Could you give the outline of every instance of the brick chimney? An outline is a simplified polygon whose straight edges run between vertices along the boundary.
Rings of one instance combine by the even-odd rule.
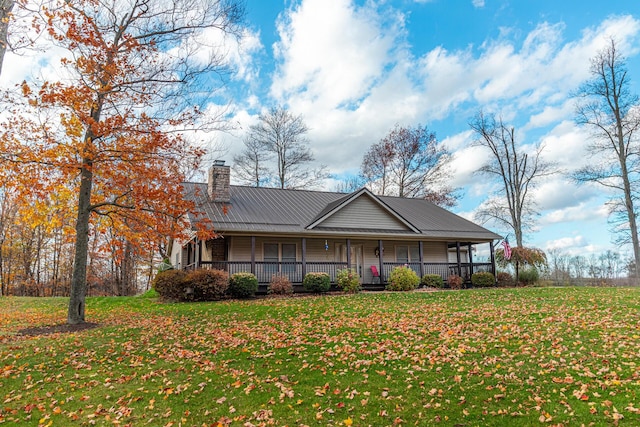
[[[208,194],[211,201],[218,202],[230,202],[230,167],[225,165],[225,160],[215,160],[213,166],[209,169],[208,176]]]

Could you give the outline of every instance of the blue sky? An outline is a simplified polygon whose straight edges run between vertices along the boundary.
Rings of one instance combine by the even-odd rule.
[[[454,154],[454,183],[464,189],[464,196],[454,211],[470,219],[492,188],[485,178],[473,174],[487,154],[469,146],[473,139],[467,123],[480,108],[497,113],[516,128],[519,141],[530,148],[544,142],[546,159],[557,163],[567,172],[590,160],[584,149],[588,135],[573,123],[574,101],[570,96],[588,76],[589,61],[611,36],[616,37],[627,58],[632,81],[640,81],[640,1],[613,1],[399,0],[363,1],[337,0],[247,1],[247,5],[250,35],[241,48],[243,76],[233,81],[229,89],[234,98],[234,117],[246,130],[260,111],[273,105],[282,105],[303,116],[312,130],[308,135],[318,162],[326,165],[337,177],[357,173],[364,152],[397,123],[410,126],[427,125]],[[526,244],[549,250],[557,247],[571,254],[591,255],[611,248],[628,256],[630,249],[613,245],[607,221],[606,194],[599,187],[578,187],[562,174],[541,182],[534,196],[540,212],[536,231],[528,235]],[[242,129],[221,139],[229,147],[228,161],[241,146]]]
[[[221,95],[229,102],[228,118],[239,127],[234,131],[203,138],[209,143],[226,147],[222,156],[230,164],[233,154],[241,150],[244,133],[263,110],[275,105],[283,105],[295,114],[302,114],[311,131],[307,134],[318,164],[325,164],[336,177],[357,173],[364,153],[370,145],[379,141],[396,123],[407,126],[427,125],[454,154],[454,185],[464,188],[464,196],[453,211],[470,219],[493,188],[485,178],[473,174],[487,154],[469,144],[474,140],[467,123],[479,109],[499,114],[517,129],[517,138],[529,149],[538,143],[545,143],[545,158],[570,171],[593,159],[584,150],[588,135],[573,123],[574,101],[570,96],[589,76],[589,61],[612,35],[627,58],[634,91],[640,92],[640,1],[552,0],[246,0],[248,30],[240,46],[227,39],[229,58],[235,70]],[[577,186],[561,174],[541,182],[534,195],[540,214],[536,231],[528,236],[526,243],[546,250],[560,248],[568,253],[588,255],[613,248],[628,256],[629,248],[614,247],[607,222],[606,193],[599,187]],[[0,83],[18,82],[33,71],[37,58],[7,56]],[[327,181],[325,189],[332,190],[336,182]]]

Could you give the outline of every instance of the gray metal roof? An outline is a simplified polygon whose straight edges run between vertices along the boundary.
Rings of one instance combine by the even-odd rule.
[[[405,238],[426,240],[431,239],[461,241],[490,241],[502,237],[476,224],[422,199],[412,199],[384,196],[374,196],[416,228],[420,232],[367,229],[367,224],[360,224],[357,228],[343,229],[323,227],[321,223],[310,230],[305,227],[330,212],[337,206],[349,199],[350,195],[342,193],[301,190],[292,190],[260,187],[230,186],[230,203],[211,202],[207,195],[207,183],[184,183],[184,187],[188,197],[193,198],[197,205],[197,209],[209,218],[217,231],[225,233],[279,233],[283,234],[355,236],[376,238],[385,235],[396,235]]]

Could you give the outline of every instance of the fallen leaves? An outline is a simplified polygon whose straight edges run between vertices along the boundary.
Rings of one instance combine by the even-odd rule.
[[[508,424],[513,417],[525,424],[563,425],[596,422],[608,424],[640,422],[636,389],[640,386],[639,341],[638,291],[619,289],[533,289],[529,290],[490,290],[459,293],[412,294],[370,294],[345,297],[285,299],[227,303],[158,305],[99,313],[102,329],[87,332],[82,338],[71,336],[8,339],[0,348],[0,421],[62,424],[76,420],[99,425],[127,424],[178,425],[301,425],[405,425],[408,419],[420,423]],[[600,302],[596,314],[591,299],[596,294]]]

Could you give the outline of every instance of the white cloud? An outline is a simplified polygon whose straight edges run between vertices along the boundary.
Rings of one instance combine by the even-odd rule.
[[[603,248],[590,242],[588,239],[581,235],[570,237],[563,237],[558,239],[546,241],[543,247],[545,251],[558,250],[563,254],[566,254],[571,256],[580,255],[584,256],[601,251]]]
[[[605,221],[609,214],[609,211],[607,206],[603,204],[595,206],[582,202],[577,205],[550,211],[541,218],[539,222],[541,226],[558,223],[572,223],[582,221],[586,221],[595,220],[600,222]]]
[[[485,5],[485,0],[472,0],[472,3],[475,8],[483,8]]]

